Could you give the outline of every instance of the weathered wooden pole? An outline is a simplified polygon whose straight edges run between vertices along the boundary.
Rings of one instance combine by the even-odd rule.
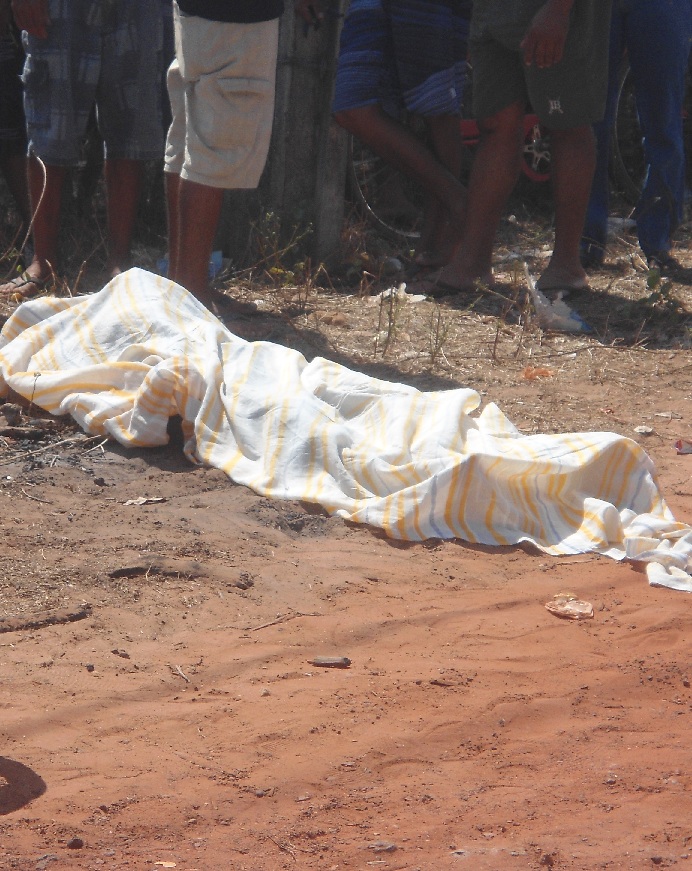
[[[261,227],[263,217],[270,211],[280,222],[283,238],[289,238],[296,228],[313,228],[307,247],[313,262],[329,263],[337,257],[343,220],[346,167],[346,136],[331,118],[331,104],[341,22],[348,0],[334,0],[319,29],[305,33],[302,19],[297,17],[290,0],[281,21],[273,138],[266,169],[258,191],[230,191],[225,204],[219,240],[237,266],[250,266],[257,251],[252,239],[251,224]]]

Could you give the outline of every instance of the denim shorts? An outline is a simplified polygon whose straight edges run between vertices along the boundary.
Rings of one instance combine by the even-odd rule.
[[[51,165],[70,165],[77,162],[91,111],[95,104],[99,130],[104,139],[106,158],[144,160],[162,158],[163,138],[161,79],[163,67],[163,12],[160,0],[49,0],[50,22],[47,39],[35,38],[25,32],[23,36],[26,58],[23,75],[29,151]]]

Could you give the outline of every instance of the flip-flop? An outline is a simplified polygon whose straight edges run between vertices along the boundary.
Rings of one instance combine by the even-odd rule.
[[[32,277],[26,273],[20,275],[0,286],[0,299],[12,299],[16,297],[23,299],[27,299],[36,296],[41,293],[50,282],[52,277],[43,279]],[[26,292],[29,287],[36,288],[31,292]]]
[[[450,283],[438,277],[427,290],[419,291],[432,298],[447,296],[475,296],[484,292],[483,288],[486,286],[492,287],[492,284],[488,285],[479,278],[472,286],[460,287]]]
[[[217,316],[224,315],[234,317],[244,317],[257,315],[260,311],[255,303],[238,301],[227,295],[217,291],[213,295],[212,306],[212,310]]]
[[[545,287],[541,285],[540,280],[535,283],[536,289],[548,299],[552,301],[556,299],[558,294],[562,294],[562,299],[567,299],[571,294],[580,292],[589,291],[590,287],[588,281],[576,284],[562,283],[551,284]]]

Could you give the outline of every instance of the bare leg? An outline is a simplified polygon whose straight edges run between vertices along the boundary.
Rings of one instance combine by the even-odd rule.
[[[587,278],[579,257],[579,248],[585,220],[596,162],[595,138],[590,124],[564,131],[551,131],[552,160],[551,165],[552,184],[555,212],[555,245],[549,264],[537,284],[540,290],[579,288],[586,286]]]
[[[447,168],[416,136],[376,105],[336,113],[336,119],[338,123],[369,146],[372,150],[398,170],[417,181],[442,207],[456,224],[463,225],[466,212],[466,192],[454,172]]]
[[[24,282],[20,288],[16,281],[0,286],[0,296],[10,296],[18,292],[23,296],[32,296],[41,291],[43,282],[53,274],[54,265],[56,261],[62,188],[65,176],[65,167],[43,164],[33,156],[27,161],[29,194],[34,220],[33,232],[34,244],[34,255],[22,278]],[[30,279],[36,279],[37,283],[33,284]]]
[[[465,223],[459,246],[453,260],[441,273],[438,284],[449,290],[464,290],[473,288],[476,281],[492,282],[492,251],[497,229],[504,207],[520,173],[523,135],[522,125],[524,113],[524,103],[517,102],[480,122],[481,138],[472,169],[468,197],[468,210],[469,220]]]
[[[105,176],[107,196],[107,215],[109,246],[108,267],[110,275],[114,276],[129,267],[131,243],[142,187],[144,171],[144,162],[139,160],[121,159],[110,159],[105,162]]]
[[[417,262],[424,266],[441,266],[449,262],[459,241],[463,227],[463,222],[449,212],[437,198],[427,195],[425,217],[418,248]],[[451,115],[442,115],[425,118],[431,136],[435,155],[440,163],[449,170],[456,179],[460,177],[463,147],[459,117]]]
[[[168,276],[174,280],[178,269],[179,225],[179,201],[180,175],[168,171],[165,175],[166,198],[167,208],[168,242],[168,255],[169,259]]]
[[[180,178],[176,187],[174,182],[169,182],[169,211],[173,204],[170,199],[171,191],[178,203],[177,218],[169,219],[171,231],[177,230],[177,245],[174,240],[171,245],[171,268],[170,277],[188,290],[207,307],[211,307],[212,297],[208,285],[208,274],[209,262],[223,201],[223,189],[208,186]],[[176,252],[174,261],[172,255]]]
[[[21,217],[21,223],[16,232],[15,244],[20,246],[24,244],[29,227],[31,215],[28,187],[27,170],[27,157],[23,154],[15,154],[7,157],[2,163],[2,173]]]

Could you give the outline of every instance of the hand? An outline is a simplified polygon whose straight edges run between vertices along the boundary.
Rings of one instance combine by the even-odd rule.
[[[50,22],[48,7],[48,0],[12,0],[12,9],[17,26],[22,30],[26,30],[31,35],[41,39],[46,38],[48,34],[47,29]]]
[[[320,0],[295,0],[294,6],[296,14],[300,16],[305,21],[308,26],[312,25],[315,29],[319,28],[324,17],[324,13],[322,10]]]
[[[573,0],[548,0],[539,10],[534,17],[527,33],[520,45],[523,52],[524,63],[528,66],[534,65],[540,68],[547,68],[556,64],[562,59],[569,26],[569,16]]]

